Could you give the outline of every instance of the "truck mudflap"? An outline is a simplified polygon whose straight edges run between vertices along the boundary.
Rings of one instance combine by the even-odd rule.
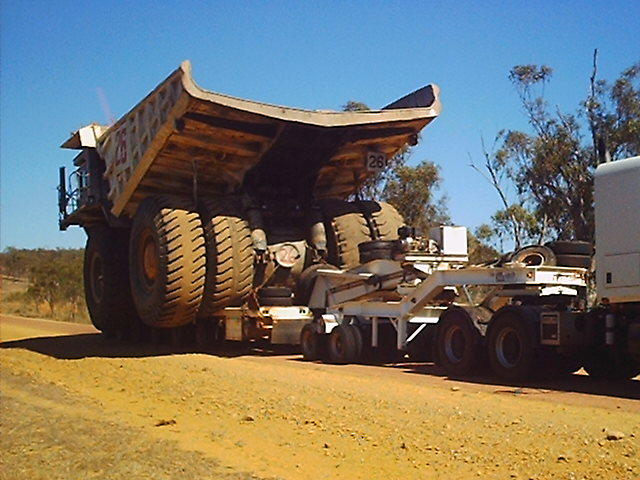
[[[224,193],[235,191],[246,181],[261,185],[267,179],[276,176],[281,184],[298,185],[303,178],[309,177],[307,188],[315,191],[317,197],[345,197],[353,193],[364,178],[385,167],[388,160],[406,144],[416,142],[418,132],[439,115],[440,110],[439,91],[437,85],[427,85],[380,110],[354,112],[312,111],[267,104],[215,93],[201,88],[192,80],[190,63],[186,61],[131,110],[109,128],[93,126],[91,130],[81,129],[61,146],[68,148],[95,148],[106,163],[105,175],[110,185],[108,196],[113,205],[112,213],[116,216],[133,213],[144,195],[168,191],[191,195],[194,189]],[[367,158],[373,163],[367,168]]]

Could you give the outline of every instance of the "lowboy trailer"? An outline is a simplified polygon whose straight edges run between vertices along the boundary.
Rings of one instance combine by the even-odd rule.
[[[391,335],[396,351],[431,355],[450,375],[468,375],[487,357],[492,369],[500,378],[518,381],[536,370],[549,374],[571,373],[583,366],[590,375],[610,379],[630,379],[640,373],[640,156],[599,166],[596,172],[596,255],[597,305],[588,309],[588,277],[592,275],[590,245],[585,242],[557,241],[544,246],[525,247],[512,255],[510,262],[489,266],[467,266],[466,230],[461,227],[439,227],[433,230],[429,239],[413,239],[408,229],[401,229],[400,239],[394,242],[368,242],[360,245],[362,265],[349,270],[319,269],[309,304],[316,315],[304,328],[301,335],[302,354],[309,360],[324,358],[337,363],[359,361],[371,349],[377,349]],[[467,287],[492,287],[480,302],[472,302]],[[458,301],[460,290],[467,293],[467,302]],[[381,337],[381,325],[387,327]]]

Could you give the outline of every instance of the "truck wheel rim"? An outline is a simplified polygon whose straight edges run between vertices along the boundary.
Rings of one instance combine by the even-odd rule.
[[[520,338],[516,330],[511,327],[502,329],[497,338],[495,352],[499,363],[505,368],[514,368],[518,363],[522,355],[522,347]]]
[[[104,289],[104,280],[103,265],[101,256],[96,254],[93,257],[91,261],[91,291],[92,297],[96,303],[100,303],[102,300]]]
[[[463,331],[461,327],[455,325],[447,329],[444,338],[444,347],[447,358],[454,363],[458,363],[462,361],[464,357],[464,352],[466,348],[466,339]]]
[[[141,236],[141,240],[139,244],[142,262],[142,270],[146,281],[148,285],[152,285],[157,277],[159,272],[159,266],[158,251],[156,243],[150,230],[145,230]]]

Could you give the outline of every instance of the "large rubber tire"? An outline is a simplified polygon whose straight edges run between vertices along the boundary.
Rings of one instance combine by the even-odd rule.
[[[397,229],[404,224],[402,218],[391,204],[369,201],[348,202],[337,199],[328,199],[322,202],[321,207],[325,221],[329,262],[340,268],[352,268],[360,264],[359,244],[376,238],[380,240],[394,240],[398,239]]]
[[[198,317],[207,317],[228,306],[241,306],[251,291],[254,272],[254,256],[250,229],[248,223],[243,217],[240,202],[235,198],[207,198],[202,201],[200,211],[204,229],[206,248],[206,275],[203,299],[198,313]]]
[[[593,246],[590,242],[582,241],[556,241],[547,243],[546,246],[552,249],[556,255],[580,255],[589,256],[593,255]]]
[[[579,370],[582,366],[582,359],[577,357],[568,357],[560,354],[554,350],[549,350],[541,352],[540,365],[542,369],[542,373],[545,377],[552,378],[560,378],[569,376]]]
[[[395,241],[379,240],[361,243],[358,247],[359,251],[360,263],[366,263],[374,260],[385,259],[392,260],[395,247]]]
[[[117,331],[123,329],[139,320],[132,298],[129,282],[128,247],[129,231],[109,228],[105,226],[88,229],[88,237],[85,250],[83,274],[85,299],[91,320],[95,328],[109,335],[115,335]]]
[[[269,286],[261,288],[258,292],[258,301],[260,305],[267,306],[293,306],[293,293],[291,289],[287,287]]]
[[[258,292],[258,296],[266,298],[291,298],[293,294],[292,290],[288,287],[280,286],[267,286],[261,288]]]
[[[321,359],[323,356],[326,344],[326,335],[318,332],[316,326],[313,324],[308,323],[303,326],[300,336],[300,346],[304,361],[315,361]]]
[[[371,214],[378,232],[378,238],[381,240],[396,240],[399,238],[398,233],[398,229],[404,225],[405,223],[403,218],[393,205],[385,202],[379,202],[376,207],[374,204]]]
[[[540,245],[533,245],[529,246],[525,246],[514,252],[510,260],[512,262],[516,262],[523,263],[528,266],[540,266],[545,265],[552,266],[556,265],[557,261],[556,256],[551,248]]]
[[[322,203],[322,208],[325,224],[327,239],[328,261],[337,267],[347,269],[357,266],[359,262],[358,244],[371,240],[372,236],[371,230],[364,215],[360,212],[360,207],[354,202],[350,202],[334,199],[328,199]]]
[[[355,352],[352,361],[362,361],[365,348],[364,336],[362,332],[358,326],[353,324],[348,326],[352,334],[355,341]]]
[[[339,325],[334,328],[329,336],[328,349],[329,360],[333,363],[338,364],[344,364],[353,362],[357,355],[358,345],[357,340],[352,330],[349,325]]]
[[[631,379],[640,374],[640,364],[627,355],[617,355],[605,348],[601,348],[584,357],[583,365],[588,374],[592,377],[605,380],[616,381]]]
[[[130,243],[130,271],[131,289],[136,308],[143,322],[150,326],[164,328],[181,326],[193,322],[202,300],[205,282],[205,242],[200,216],[196,213],[187,200],[169,196],[156,196],[145,199],[139,206],[133,221]]]
[[[556,258],[557,258],[557,265],[560,266],[573,267],[590,268],[592,263],[592,257],[584,255],[562,254],[558,254]]]
[[[531,373],[536,359],[535,345],[537,344],[537,331],[533,319],[521,308],[508,306],[496,312],[488,330],[487,341],[488,356],[492,369],[497,376],[508,381],[516,381],[524,379]]]
[[[460,307],[452,307],[442,314],[438,323],[438,328],[436,340],[437,362],[449,376],[462,376],[469,375],[478,367],[480,362],[482,337],[479,332],[474,326],[468,315]]]

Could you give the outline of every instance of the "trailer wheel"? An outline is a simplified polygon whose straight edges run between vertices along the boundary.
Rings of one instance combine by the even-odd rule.
[[[571,375],[582,367],[582,358],[577,356],[567,356],[560,353],[554,349],[543,348],[538,351],[538,357],[536,363],[541,374],[540,376],[551,378],[561,378]]]
[[[627,355],[619,355],[604,349],[600,349],[586,356],[584,359],[583,365],[589,376],[599,379],[617,381],[631,379],[640,374],[640,364]]]
[[[506,307],[497,312],[489,327],[487,339],[489,360],[493,371],[501,378],[511,381],[523,379],[530,373],[535,361],[535,350],[534,346],[536,335],[535,325],[531,318],[520,308]]]
[[[315,361],[322,358],[324,349],[324,334],[318,333],[314,324],[305,324],[301,331],[300,342],[303,359],[307,361]]]
[[[138,315],[134,306],[129,285],[128,248],[128,230],[118,230],[107,227],[96,227],[87,230],[88,237],[85,250],[83,271],[84,291],[87,306],[93,326],[108,336],[116,336],[118,331],[139,320]]]
[[[331,363],[340,364],[345,364],[351,362],[356,358],[357,352],[357,341],[351,328],[347,325],[339,325],[334,328],[329,336],[328,349],[329,359]]]
[[[187,201],[169,196],[159,196],[146,198],[140,205],[133,221],[130,244],[130,279],[134,302],[143,322],[154,327],[177,327],[193,322],[203,294],[205,279],[205,252],[204,237],[199,215],[194,212]]]
[[[481,346],[481,337],[478,331],[473,325],[469,317],[462,309],[454,307],[446,311],[441,317],[438,324],[438,330],[436,339],[437,357],[438,364],[443,367],[447,374],[457,376],[469,375],[478,365]]]
[[[199,317],[208,317],[226,306],[241,306],[249,294],[252,286],[254,271],[254,256],[250,229],[248,223],[242,216],[242,210],[239,200],[232,198],[212,198],[203,199],[200,210],[203,225],[206,248],[206,274],[203,298],[198,314]]]
[[[355,352],[354,357],[352,361],[357,361],[361,360],[363,356],[364,346],[364,341],[362,332],[358,326],[352,324],[347,326],[351,331],[355,341]]]

